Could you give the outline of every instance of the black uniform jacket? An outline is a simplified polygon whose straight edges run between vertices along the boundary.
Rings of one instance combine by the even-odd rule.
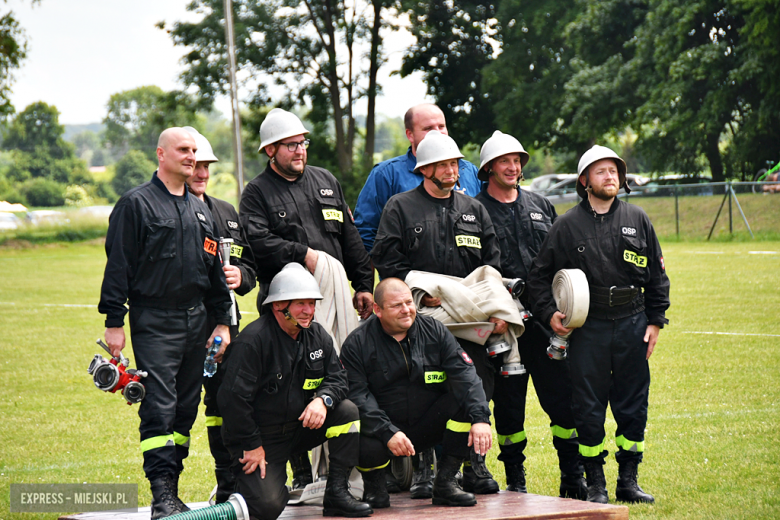
[[[669,295],[670,283],[665,271],[662,252],[653,227],[646,213],[639,207],[616,199],[606,214],[598,215],[592,210],[588,200],[584,200],[557,219],[534,262],[527,284],[534,314],[547,325],[557,309],[553,298],[551,284],[556,272],[561,269],[579,268],[586,274],[589,285],[603,288],[635,286],[643,289],[629,305],[611,308],[595,305],[591,302],[589,316],[604,319],[618,319],[645,311],[649,323],[663,327],[668,321],[664,315],[670,304]]]
[[[495,227],[501,251],[501,266],[504,277],[526,280],[534,259],[538,253],[553,223],[558,218],[554,207],[545,196],[517,188],[518,195],[514,203],[505,203],[497,201],[487,191],[487,185],[483,185],[483,189],[475,198],[485,206]]]
[[[124,304],[163,309],[187,309],[204,302],[208,312],[221,324],[230,325],[229,311],[231,302],[224,274],[217,256],[219,233],[211,212],[206,204],[187,192],[181,197],[172,196],[155,172],[152,180],[130,190],[122,196],[115,206],[110,217],[106,241],[107,262],[101,292],[99,312],[107,315],[105,327],[122,327],[127,309]]]
[[[471,360],[444,326],[432,318],[418,314],[404,342],[408,339],[407,353],[395,338],[385,333],[377,316],[373,315],[347,337],[342,347],[341,360],[349,376],[349,398],[360,410],[361,434],[379,438],[386,444],[399,428],[392,423],[416,424],[442,394],[452,392],[457,402],[461,403],[472,423],[489,423],[490,412],[482,385]]]
[[[244,228],[240,224],[238,214],[233,206],[227,202],[204,194],[204,199],[211,210],[217,225],[220,237],[233,239],[233,245],[230,252],[230,264],[238,267],[242,276],[242,284],[234,291],[240,295],[246,295],[256,286],[256,278],[253,254],[248,242]]]
[[[226,363],[224,380],[218,395],[218,403],[223,419],[222,433],[226,445],[239,446],[247,452],[263,445],[260,429],[296,421],[314,396],[328,394],[336,405],[347,397],[347,375],[339,360],[331,337],[320,324],[313,322],[309,328],[301,330],[297,339],[293,339],[280,327],[273,313],[268,313],[246,326],[229,347],[232,351]]]
[[[391,197],[383,211],[371,255],[374,265],[382,278],[397,277],[404,280],[410,270],[420,270],[464,278],[481,265],[490,265],[500,271],[500,249],[493,224],[484,206],[471,197],[454,191],[449,199],[437,199],[428,194],[422,182],[417,188]]]
[[[338,259],[343,265],[355,291],[372,292],[374,278],[369,259],[344,198],[341,186],[330,172],[322,168],[307,166],[303,174],[294,181],[288,181],[276,173],[269,165],[260,175],[248,183],[241,198],[239,213],[255,257],[258,281],[267,283],[288,263],[297,262],[303,265],[308,248],[325,252]]]

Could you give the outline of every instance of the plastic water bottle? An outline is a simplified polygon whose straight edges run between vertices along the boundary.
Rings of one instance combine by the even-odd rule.
[[[213,341],[212,345],[208,350],[206,358],[204,364],[204,371],[203,375],[206,377],[212,377],[216,373],[217,369],[217,363],[215,359],[215,356],[221,347],[222,339],[220,336],[216,336]]]

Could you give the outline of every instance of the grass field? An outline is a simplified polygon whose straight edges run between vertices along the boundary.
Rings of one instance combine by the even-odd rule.
[[[651,360],[652,379],[645,462],[640,467],[640,485],[656,496],[656,506],[631,506],[630,518],[655,519],[780,518],[780,269],[780,241],[725,243],[664,243],[664,255],[672,286],[671,324],[662,331],[659,345]],[[149,504],[150,496],[142,471],[138,439],[137,406],[128,407],[120,396],[98,392],[85,370],[94,354],[100,352],[93,341],[103,333],[103,319],[96,309],[105,258],[100,244],[42,246],[30,249],[0,249],[0,511],[0,519],[54,518],[58,515],[9,514],[9,484],[14,483],[138,483],[141,503]],[[533,392],[529,391],[527,467],[529,492],[557,495],[557,464],[547,423]],[[202,413],[193,429],[191,454],[181,481],[182,498],[188,501],[204,500],[215,483]],[[613,497],[617,466],[611,455],[606,466],[609,494]],[[503,486],[504,473],[492,450],[489,465]],[[608,421],[608,449],[614,453],[614,422]],[[253,310],[254,293],[241,299],[244,311]],[[245,325],[257,315],[245,313]]]

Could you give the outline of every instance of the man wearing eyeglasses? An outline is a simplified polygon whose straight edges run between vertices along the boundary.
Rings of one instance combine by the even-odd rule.
[[[265,298],[270,280],[288,263],[297,261],[313,273],[317,263],[318,251],[326,252],[342,263],[355,291],[353,304],[364,319],[371,315],[373,302],[372,293],[374,278],[371,264],[344,198],[341,185],[327,169],[307,165],[308,132],[298,117],[282,109],[272,109],[262,123],[260,132],[261,140],[260,150],[266,153],[270,159],[267,168],[246,186],[241,199],[239,211],[242,224],[247,231],[249,242],[256,259],[259,290],[258,309]]]

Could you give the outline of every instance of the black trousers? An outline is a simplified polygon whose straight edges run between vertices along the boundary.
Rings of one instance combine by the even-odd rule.
[[[211,377],[203,377],[204,399],[206,423],[210,450],[215,462],[215,469],[219,471],[223,470],[228,471],[231,463],[230,454],[224,444],[221,432],[222,418],[217,401],[217,396],[225,374],[224,366],[232,349],[228,347],[223,358],[223,361],[217,365],[217,372]],[[230,326],[231,341],[238,335],[238,327]],[[212,324],[210,319],[209,328]]]
[[[393,422],[411,441],[417,453],[443,443],[443,453],[465,459],[469,457],[468,437],[471,424],[470,420],[451,394],[447,393],[434,402],[430,408],[416,424],[406,424]],[[368,471],[386,466],[392,456],[386,444],[380,438],[360,435],[360,456],[359,469]]]
[[[572,390],[568,364],[566,360],[558,361],[550,359],[545,352],[549,342],[549,332],[533,321],[527,323],[525,333],[519,338],[518,347],[527,374],[507,377],[497,376],[493,397],[495,422],[500,452],[498,459],[508,464],[522,464],[525,460],[524,450],[527,444],[526,434],[524,428],[525,413],[529,376],[532,380],[542,409],[549,416],[554,446],[558,453],[560,470],[566,473],[578,473],[578,443],[572,407]],[[499,355],[494,362],[500,365],[503,357]]]
[[[484,391],[488,402],[490,401],[494,393],[495,375],[496,370],[492,363],[485,346],[460,338],[456,338],[459,344],[473,361],[477,374],[482,381]]]
[[[139,408],[141,447],[144,459],[143,467],[147,478],[151,479],[166,475],[178,475],[183,469],[183,461],[189,453],[190,431],[197,416],[205,355],[205,348],[209,333],[206,329],[206,308],[201,304],[188,310],[166,310],[130,306],[130,326],[133,348],[138,368],[149,373],[142,381],[146,389],[146,395]]]
[[[314,430],[302,427],[299,421],[276,427],[261,428],[266,459],[266,477],[262,479],[259,469],[248,475],[243,472],[243,464],[238,460],[244,456],[240,446],[228,445],[232,460],[231,469],[236,478],[237,491],[245,498],[252,520],[273,520],[279,517],[287,504],[289,493],[285,484],[287,480],[286,464],[291,454],[309,450],[329,440],[329,459],[331,464],[354,468],[358,462],[359,436],[359,410],[350,400],[344,400],[327,413],[325,423],[321,428]]]
[[[569,360],[573,390],[573,408],[580,444],[579,453],[583,458],[597,457],[603,460],[607,453],[604,449],[606,408],[608,403],[617,424],[616,441],[619,449],[616,458],[619,463],[633,459],[642,460],[644,448],[644,434],[646,425],[650,379],[649,365],[646,359],[647,344],[643,340],[647,325],[647,318],[643,312],[629,317],[615,320],[604,320],[588,318],[583,326],[573,332],[570,339]]]

